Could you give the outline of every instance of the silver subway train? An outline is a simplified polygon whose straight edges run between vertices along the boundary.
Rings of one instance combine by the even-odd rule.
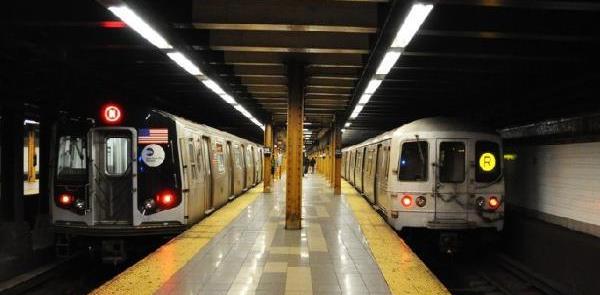
[[[147,235],[165,235],[178,233],[225,204],[230,200],[262,181],[262,146],[222,131],[184,119],[162,111],[133,112],[124,118],[124,110],[115,104],[103,108],[100,126],[87,122],[68,120],[57,124],[52,174],[52,220],[57,233],[71,236],[124,237]]]
[[[412,228],[423,228],[439,230],[463,230],[479,228],[502,230],[503,226],[504,207],[503,202],[505,190],[502,168],[502,142],[500,136],[493,131],[457,119],[436,117],[417,120],[356,145],[345,148],[342,152],[342,176],[367,198],[369,202],[383,213],[389,223],[397,230]]]

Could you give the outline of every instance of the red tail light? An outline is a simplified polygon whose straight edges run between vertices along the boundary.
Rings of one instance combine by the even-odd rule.
[[[401,198],[401,202],[403,206],[407,208],[411,206],[413,201],[413,200],[412,196],[409,195],[405,195]]]
[[[155,200],[157,205],[162,209],[168,209],[172,208],[177,205],[178,201],[177,195],[171,190],[163,190],[155,196]]]
[[[495,210],[500,207],[500,202],[497,197],[493,196],[490,196],[488,200],[488,204],[489,208]]]
[[[56,202],[59,207],[67,208],[71,207],[75,200],[75,196],[70,193],[63,193],[59,195],[58,195],[56,199]]]

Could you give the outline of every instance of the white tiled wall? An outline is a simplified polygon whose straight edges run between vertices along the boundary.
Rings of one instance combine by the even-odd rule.
[[[504,152],[509,153],[513,152],[517,154],[517,159],[513,161],[505,161],[505,167],[507,195],[508,203],[547,214],[593,225],[600,225],[600,142],[556,145],[525,146],[509,147]]]

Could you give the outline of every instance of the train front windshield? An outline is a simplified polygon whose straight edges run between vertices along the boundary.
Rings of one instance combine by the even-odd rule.
[[[71,181],[86,180],[87,178],[86,151],[85,138],[73,136],[62,136],[59,141],[57,172],[57,179],[60,180]]]

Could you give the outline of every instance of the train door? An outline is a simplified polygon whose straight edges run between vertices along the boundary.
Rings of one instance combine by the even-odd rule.
[[[94,224],[100,224],[114,226],[133,224],[133,211],[138,209],[134,205],[137,201],[137,177],[135,171],[137,171],[137,132],[134,128],[93,128],[88,134],[88,140],[91,144],[90,181],[90,193]]]
[[[214,207],[219,207],[226,203],[228,199],[229,195],[229,181],[228,177],[226,173],[226,166],[227,164],[225,156],[225,152],[226,146],[223,142],[219,140],[215,140],[212,144],[211,163],[213,186],[212,190],[213,196],[213,201]]]
[[[207,214],[214,210],[214,207],[212,191],[213,184],[212,177],[210,149],[210,139],[204,136],[201,141],[201,148],[200,152],[201,162],[203,168],[201,177],[203,178],[204,186],[203,185],[204,193],[204,203],[205,213]]]
[[[342,152],[341,165],[341,177],[345,179],[345,167],[346,153],[344,152]]]
[[[377,168],[375,184],[375,195],[376,205],[385,210],[389,210],[390,206],[390,199],[388,196],[388,184],[389,162],[390,143],[389,140],[378,145],[377,158]]]
[[[244,169],[242,153],[241,149],[239,144],[234,144],[232,148],[232,152],[234,165],[233,175],[234,179],[234,194],[238,195],[241,194],[244,188]]]
[[[377,146],[370,146],[366,148],[364,163],[365,162],[364,172],[363,187],[364,193],[370,203],[375,204],[376,200],[375,199],[375,180],[377,159],[376,156],[377,150]]]
[[[463,139],[437,139],[436,144],[437,154],[434,189],[435,203],[435,209],[434,222],[453,223],[461,226],[468,221],[467,218],[469,199],[466,171],[466,154],[467,140]]]
[[[247,170],[246,165],[247,167],[246,160],[245,161],[246,157],[245,145],[241,144],[240,147],[241,160],[242,172],[242,176],[241,174],[242,179],[242,183],[243,189],[244,191],[248,189],[249,186],[247,182],[247,175],[246,177]]]
[[[205,211],[200,184],[199,175],[199,171],[196,154],[197,145],[190,133],[189,137],[180,139],[183,174],[184,182],[182,188],[184,196],[183,199],[186,203],[186,214],[193,223],[203,216]]]
[[[225,167],[224,173],[225,179],[225,196],[230,200],[234,198],[233,190],[232,186],[233,184],[232,179],[233,181],[233,170],[231,169],[232,165],[231,158],[230,143],[226,142],[224,146],[223,158]]]
[[[353,185],[355,185],[355,174],[356,156],[356,150],[352,150],[350,154],[349,167],[348,176],[349,174],[349,182]]]
[[[234,158],[233,153],[234,153],[231,141],[227,141],[227,147],[226,152],[228,160],[227,159],[228,168],[229,174],[228,172],[229,177],[230,195],[230,199],[234,198],[236,194],[235,193],[234,185],[235,175]]]
[[[251,147],[247,146],[246,145],[245,152],[246,173],[246,187],[249,188],[253,186],[254,171]]]
[[[254,183],[259,183],[260,181],[260,171],[262,167],[260,165],[260,159],[259,155],[258,150],[256,147],[252,147],[253,150],[254,164],[255,169],[253,170],[255,171],[254,176]]]
[[[359,191],[363,192],[363,174],[364,154],[364,147],[360,147],[357,151],[355,170],[355,185]]]

